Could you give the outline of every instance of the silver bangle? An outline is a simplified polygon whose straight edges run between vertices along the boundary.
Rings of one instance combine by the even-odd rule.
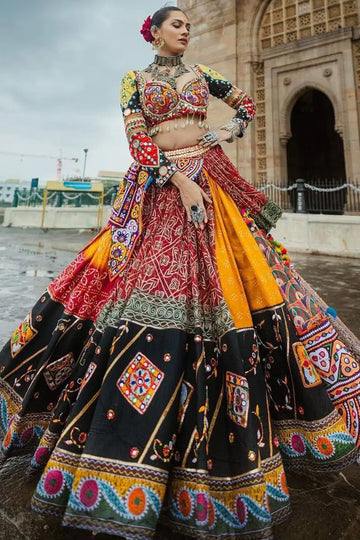
[[[214,131],[207,131],[202,137],[202,141],[208,143],[213,143],[218,141],[218,136],[216,132]]]
[[[234,141],[236,136],[237,137],[242,136],[244,132],[246,126],[244,120],[243,120],[239,118],[233,118],[231,121],[224,125],[219,128],[226,131],[227,131],[231,133],[231,137],[226,141],[230,143]]]

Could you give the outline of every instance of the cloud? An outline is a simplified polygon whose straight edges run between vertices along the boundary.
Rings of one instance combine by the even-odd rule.
[[[61,148],[64,156],[83,158],[83,149],[88,147],[87,174],[95,177],[99,170],[125,170],[130,161],[118,101],[121,78],[127,70],[142,68],[151,62],[153,55],[151,48],[140,36],[139,30],[144,19],[159,7],[159,1],[139,0],[133,6],[129,1],[113,0],[61,0],[57,1],[35,0],[3,0],[1,4],[0,39],[0,126],[0,150],[10,152],[58,155]],[[56,170],[56,160],[5,156],[0,154],[0,179],[13,178],[29,179],[37,175],[43,181],[54,178]],[[75,163],[64,161],[63,170],[64,175],[73,173]]]

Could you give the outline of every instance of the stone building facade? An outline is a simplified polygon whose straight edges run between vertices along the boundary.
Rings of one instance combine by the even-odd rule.
[[[205,63],[217,70],[255,98],[258,115],[244,137],[235,144],[226,146],[226,151],[235,162],[241,174],[255,183],[275,180],[285,185],[299,177],[320,179],[335,178],[340,182],[349,179],[360,178],[360,144],[359,135],[360,99],[360,0],[178,0],[178,6],[185,10],[192,24],[191,43],[185,61]],[[218,126],[233,114],[223,103],[212,100],[209,112],[211,125]]]

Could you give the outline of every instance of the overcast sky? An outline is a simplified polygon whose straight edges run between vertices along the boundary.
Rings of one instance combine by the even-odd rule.
[[[82,174],[84,153],[83,148],[89,148],[85,175],[96,176],[99,170],[124,171],[131,161],[126,142],[119,105],[119,88],[122,77],[127,70],[142,68],[150,63],[154,54],[150,45],[145,42],[139,32],[144,19],[166,2],[158,0],[0,0],[0,152],[14,152],[58,156],[61,150],[64,157],[79,157],[79,163],[63,160],[63,176]],[[11,178],[29,180],[33,177],[39,177],[42,183],[56,177],[56,160],[7,156],[0,153],[0,180]]]

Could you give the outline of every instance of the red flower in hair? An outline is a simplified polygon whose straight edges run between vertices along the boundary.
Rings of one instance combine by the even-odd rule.
[[[148,16],[146,20],[145,20],[141,29],[140,32],[144,38],[146,42],[152,42],[154,38],[153,37],[151,33],[151,16]]]

